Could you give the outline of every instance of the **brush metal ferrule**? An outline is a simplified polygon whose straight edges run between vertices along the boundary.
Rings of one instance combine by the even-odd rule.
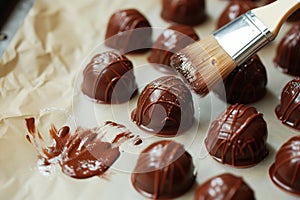
[[[249,11],[242,15],[218,30],[213,34],[216,39],[220,45],[229,55],[235,61],[237,65],[240,65],[253,55],[259,50],[275,38],[271,31],[261,22],[255,14]]]

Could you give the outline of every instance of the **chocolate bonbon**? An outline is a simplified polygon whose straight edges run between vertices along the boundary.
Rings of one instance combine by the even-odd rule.
[[[286,84],[282,91],[280,105],[278,105],[275,109],[275,111],[276,115],[281,122],[286,125],[296,129],[300,130],[300,100],[299,102],[300,96],[300,79],[298,78],[290,81]]]
[[[300,46],[300,22],[296,23],[294,23],[287,33],[284,36],[281,40],[277,48],[276,55],[274,59],[275,66],[279,68],[278,69],[287,74],[295,76],[300,76],[300,50],[299,52]]]
[[[300,196],[300,141],[300,137],[299,135],[291,138],[285,143],[281,146],[276,155],[275,161],[272,165],[269,170],[269,173],[270,177],[274,184],[275,184],[280,188],[284,190]]]
[[[209,153],[214,159],[223,164],[227,164],[236,167],[250,167],[258,163],[268,155],[268,151],[266,146],[267,134],[267,125],[262,114],[257,112],[257,110],[253,107],[240,104],[233,105],[230,105],[217,119],[212,122],[206,137],[205,142],[206,147]]]
[[[195,180],[195,169],[191,155],[186,151],[182,145],[173,141],[167,140],[156,142],[150,145],[141,152],[139,157],[135,168],[131,178],[132,183],[135,189],[142,194],[147,197],[153,199],[165,199],[174,198],[183,194],[189,190],[192,186]]]
[[[202,23],[207,19],[205,1],[203,0],[175,0],[177,1],[171,0],[162,0],[162,4],[161,17],[166,20],[181,24],[190,25],[197,25]]]
[[[234,19],[252,9],[256,7],[254,3],[252,1],[246,0],[232,0],[234,1],[230,1],[223,11],[218,20],[217,24],[217,28],[220,28]]]
[[[213,177],[206,181],[197,188],[196,191],[194,200],[214,200],[212,199],[219,200],[255,200],[255,196],[254,192],[248,184],[244,181],[242,177],[236,176],[232,174],[228,173],[224,173]]]
[[[132,111],[131,116],[132,120],[136,125],[145,130],[154,134],[166,136],[172,136],[181,133],[191,127],[194,121],[194,108],[192,96],[190,91],[180,79],[173,76],[163,76],[153,81],[147,85],[143,90],[138,99],[136,108]]]
[[[266,92],[267,77],[267,73],[265,68],[259,57],[256,55],[251,58],[247,61],[233,70],[223,82],[216,86],[213,90],[217,95],[221,99],[231,104],[239,103],[242,104],[247,104],[255,102],[261,99],[265,96]]]
[[[116,52],[108,51],[95,55],[87,65],[83,72],[82,92],[90,98],[95,100],[100,103],[122,103],[128,101],[133,95],[137,88],[133,71],[133,66],[131,61],[127,57]]]
[[[167,69],[171,69],[173,68],[169,68],[170,64],[170,58],[172,55],[188,45],[198,40],[199,40],[199,38],[197,34],[193,28],[189,26],[176,24],[177,25],[172,25],[162,32],[154,44],[150,55],[148,58],[148,62],[155,64],[159,64],[159,68]]]
[[[146,51],[150,49],[152,45],[152,30],[151,25],[144,15],[135,9],[122,9],[124,10],[119,10],[114,13],[110,18],[107,26],[105,38],[106,39],[105,44],[110,47],[118,50],[122,53],[137,53]]]

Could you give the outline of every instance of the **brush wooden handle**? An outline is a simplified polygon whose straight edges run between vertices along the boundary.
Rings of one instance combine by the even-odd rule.
[[[265,6],[254,9],[252,11],[261,21],[262,22],[267,26],[272,33],[276,37],[282,25],[290,15],[298,9],[300,8],[300,0],[278,0],[274,2]]]

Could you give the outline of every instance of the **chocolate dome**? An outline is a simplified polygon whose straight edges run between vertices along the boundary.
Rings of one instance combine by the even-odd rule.
[[[130,60],[126,57],[115,52],[110,51],[101,53],[94,56],[83,71],[83,75],[82,92],[86,95],[95,100],[102,103],[120,103],[128,101],[136,90],[137,88],[133,71],[133,66]]]
[[[269,174],[271,179],[278,187],[282,188],[282,189],[295,194],[300,195],[300,140],[300,136],[294,136],[281,146],[276,155],[275,161],[273,165],[271,166],[269,170]]]
[[[217,24],[217,28],[219,28],[223,26],[234,19],[252,9],[256,7],[254,3],[250,1],[246,0],[234,0],[230,2],[229,2],[220,16]]]
[[[106,39],[105,44],[110,47],[118,50],[123,53],[135,52],[143,52],[151,48],[152,44],[152,29],[150,24],[146,18],[138,10],[134,9],[127,9],[123,10],[120,10],[114,13],[110,18],[107,27],[105,38]]]
[[[282,39],[277,48],[277,51],[276,56],[274,60],[275,66],[279,68],[282,72],[292,75],[296,76],[300,76],[300,58],[299,60],[300,54],[300,23],[295,23]]]
[[[182,145],[177,143],[173,141],[160,141],[150,145],[146,149],[142,151],[138,159],[134,172],[131,177],[132,183],[135,189],[142,194],[147,197],[153,199],[162,199],[173,198],[181,195],[188,191],[192,186],[195,180],[195,170],[192,158],[190,154],[186,151]]]
[[[184,25],[172,25],[165,30],[163,31],[154,44],[152,48],[151,54],[148,58],[149,63],[160,64],[161,69],[162,68],[167,67],[168,69],[172,69],[173,68],[169,68],[170,64],[170,57],[176,52],[177,52],[188,45],[199,39],[198,35],[192,27]]]
[[[181,24],[190,25],[196,25],[200,24],[206,20],[207,16],[206,17],[205,6],[205,1],[203,0],[162,0],[162,5],[161,16],[163,19]]]
[[[282,91],[281,96],[281,100],[280,105],[276,106],[275,112],[279,120],[284,124],[296,129],[300,130],[300,79],[294,79],[292,80],[286,84]]]
[[[255,198],[254,191],[249,187],[247,183],[245,183],[242,177],[239,177],[228,173],[224,173],[211,178],[200,185],[196,191],[195,198],[195,200],[214,200],[212,199],[219,200],[254,200]]]
[[[255,165],[266,157],[268,153],[266,146],[267,134],[267,126],[262,114],[257,112],[257,110],[253,107],[237,104],[234,105],[230,105],[217,119],[212,122],[206,137],[205,142],[206,147],[209,153],[214,159],[223,164],[227,164],[236,167],[249,167]]]
[[[173,76],[164,76],[153,81],[146,86],[140,95],[137,103],[137,107],[132,111],[131,116],[133,121],[141,128],[152,133],[165,136],[170,135],[171,136],[186,130],[193,124],[194,120],[194,109],[192,96],[190,91],[180,79]]]
[[[266,70],[263,64],[258,56],[254,56],[241,65],[235,68],[222,83],[217,86],[214,90],[218,97],[226,101],[231,104],[239,103],[242,104],[247,104],[255,102],[263,98],[266,93],[267,75]]]

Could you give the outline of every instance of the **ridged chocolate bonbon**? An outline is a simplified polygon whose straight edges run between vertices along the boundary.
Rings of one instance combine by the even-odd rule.
[[[110,47],[118,50],[122,53],[137,53],[144,52],[150,49],[152,45],[152,30],[151,26],[149,22],[144,15],[135,9],[126,9],[120,10],[115,12],[110,18],[107,26],[105,38],[106,39],[105,44]]]
[[[206,181],[197,188],[196,191],[194,200],[255,200],[255,196],[254,192],[248,184],[244,181],[242,177],[236,176],[232,174],[228,173],[224,173],[213,177],[210,179]]]
[[[131,61],[125,56],[112,51],[108,51],[95,55],[87,65],[83,72],[82,92],[89,97],[95,100],[100,103],[122,103],[128,101],[133,95],[137,88],[133,71],[133,66]]]
[[[180,79],[173,76],[163,76],[153,81],[146,86],[141,93],[137,102],[136,108],[132,111],[131,116],[132,120],[136,125],[145,130],[151,133],[164,136],[172,136],[183,132],[192,126],[194,119],[194,108],[192,96],[190,91]]]
[[[194,183],[195,179],[195,169],[191,155],[186,151],[182,145],[173,141],[166,140],[162,141],[156,142],[150,145],[140,153],[137,163],[131,178],[132,183],[135,189],[143,195],[149,198],[154,199],[168,199],[177,197],[184,194],[191,188]]]
[[[274,184],[275,184],[280,188],[291,193],[295,194],[300,196],[300,136],[298,135],[291,138],[285,143],[281,146],[277,153],[275,158],[275,162],[272,165],[269,170],[269,173],[270,177]]]
[[[300,130],[300,79],[298,78],[290,81],[286,84],[282,91],[280,105],[277,106],[275,110],[276,115],[281,122],[286,125],[295,129],[296,129]]]
[[[227,164],[236,167],[250,167],[258,163],[265,158],[268,154],[266,143],[268,133],[267,130],[267,125],[262,114],[257,112],[257,110],[253,107],[240,104],[236,104],[234,105],[230,105],[217,119],[212,122],[206,137],[205,142],[206,147],[209,153],[214,159],[223,164]]]
[[[162,4],[161,17],[166,20],[169,21],[181,24],[190,25],[197,25],[202,23],[207,19],[205,1],[203,0],[162,0]]]

